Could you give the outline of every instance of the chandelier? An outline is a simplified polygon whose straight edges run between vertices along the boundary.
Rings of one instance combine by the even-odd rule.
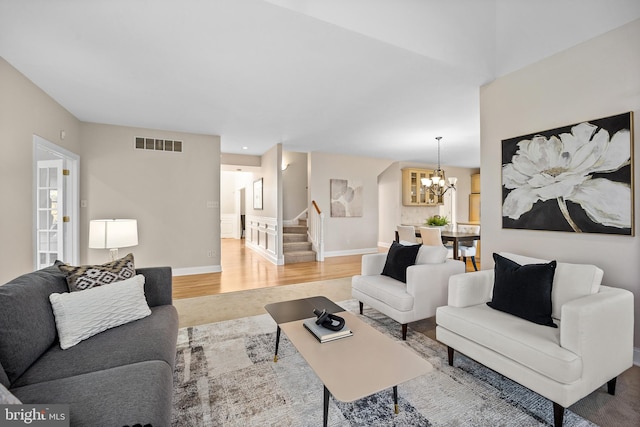
[[[442,203],[442,196],[450,189],[456,190],[455,185],[457,181],[457,177],[452,177],[448,178],[448,184],[445,178],[445,172],[441,169],[440,160],[440,141],[443,137],[436,137],[438,145],[438,159],[437,168],[427,179],[426,177],[421,179],[421,183],[425,188],[427,192],[431,194],[437,203]]]

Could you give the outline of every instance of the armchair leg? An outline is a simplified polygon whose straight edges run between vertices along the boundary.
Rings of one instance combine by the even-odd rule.
[[[359,312],[362,316],[363,312],[363,302],[359,302]]]
[[[476,263],[475,256],[471,256],[471,261],[475,271],[479,271],[478,270]]]
[[[562,427],[563,423],[564,410],[565,408],[558,404],[554,402],[553,401],[554,421],[554,427]]]
[[[407,324],[402,324],[402,340],[405,341],[406,341],[407,329]]]
[[[449,366],[453,366],[454,354],[454,350],[452,347],[448,346],[447,345],[448,358],[448,362]]]
[[[609,394],[611,395],[615,395],[615,393],[617,377],[615,377],[607,383],[607,389]]]

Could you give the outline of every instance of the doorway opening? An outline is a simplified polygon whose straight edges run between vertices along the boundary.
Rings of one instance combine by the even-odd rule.
[[[76,265],[79,265],[79,156],[37,135],[33,135],[33,187],[34,261],[34,266],[36,270],[52,265],[57,260]]]

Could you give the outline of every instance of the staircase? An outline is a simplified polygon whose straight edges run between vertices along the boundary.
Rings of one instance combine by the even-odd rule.
[[[308,228],[306,219],[298,219],[298,225],[286,226],[283,227],[283,243],[284,263],[287,264],[316,261],[316,252],[312,250],[311,242],[308,241],[307,232]]]

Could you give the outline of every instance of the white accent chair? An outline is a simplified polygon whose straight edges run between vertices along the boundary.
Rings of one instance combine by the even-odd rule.
[[[455,350],[553,401],[555,427],[560,427],[563,422],[564,409],[607,383],[609,394],[615,394],[616,377],[633,365],[633,347],[634,297],[630,291],[600,285],[603,274],[602,270],[592,265],[569,264],[558,262],[556,268],[551,291],[552,319],[560,327],[554,328],[537,324],[487,306],[493,295],[494,269],[452,276],[449,281],[448,305],[437,309],[436,318],[436,339],[448,347],[448,363],[453,366]],[[544,263],[549,261],[512,254],[500,254],[521,265]]]
[[[352,296],[359,301],[360,314],[363,314],[363,304],[366,304],[398,322],[402,325],[402,339],[406,340],[408,323],[434,316],[438,306],[446,305],[449,277],[456,274],[464,273],[465,269],[464,264],[459,260],[446,259],[446,252],[443,246],[439,247],[423,245],[419,250],[415,265],[409,266],[406,271],[406,283],[381,274],[385,265],[387,254],[383,253],[363,255],[361,275],[357,275],[352,278]]]
[[[463,261],[466,266],[466,260],[469,256],[475,271],[478,271],[475,258],[477,254],[477,240],[470,242],[461,242],[458,247],[458,255]],[[462,225],[458,225],[458,232],[465,233],[469,233],[480,234],[480,226]]]

